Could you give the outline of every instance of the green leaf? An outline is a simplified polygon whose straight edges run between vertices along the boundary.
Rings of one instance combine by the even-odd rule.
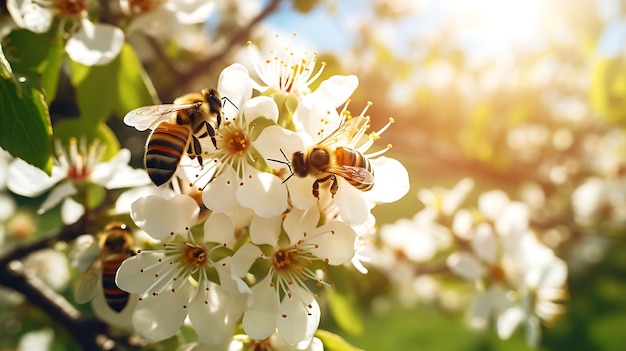
[[[41,92],[30,85],[28,80],[23,77],[16,80],[2,77],[0,81],[0,146],[10,153],[43,170],[51,175],[52,163],[50,140],[52,132],[48,109]],[[3,64],[3,72],[10,72],[10,68]]]
[[[81,115],[93,122],[105,122],[112,113],[122,116],[134,108],[145,105],[149,105],[159,102],[155,90],[142,67],[132,48],[129,44],[125,44],[117,58],[107,65],[97,66],[86,66],[70,60],[71,81],[76,90],[77,100]]]
[[[324,345],[324,350],[329,351],[359,351],[363,349],[361,349],[354,346],[349,343],[339,335],[324,330],[318,329],[315,336],[321,340]]]
[[[71,137],[77,138],[86,137],[89,144],[92,143],[95,139],[99,139],[102,144],[106,146],[104,160],[108,160],[118,152],[120,148],[119,142],[115,134],[106,124],[102,123],[93,124],[90,119],[84,118],[77,118],[73,119],[64,119],[55,124],[54,133],[54,137],[62,140],[65,145]]]
[[[55,97],[62,65],[65,53],[64,48],[64,41],[60,32],[56,30],[51,30],[47,33],[41,34],[34,33],[27,30],[19,29],[11,32],[7,39],[7,48],[11,54],[9,58],[13,66],[13,70],[21,75],[28,77],[31,81],[37,83],[31,83],[32,86],[36,86],[42,90],[45,96],[47,103],[50,103]]]
[[[327,290],[327,297],[330,311],[338,325],[349,334],[356,335],[362,334],[363,330],[363,321],[354,293],[350,290],[341,291],[336,288]]]

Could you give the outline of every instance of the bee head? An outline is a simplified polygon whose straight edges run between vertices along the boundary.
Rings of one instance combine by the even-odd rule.
[[[298,177],[305,177],[308,175],[308,171],[304,156],[304,153],[301,151],[295,151],[292,157],[292,164],[294,172]]]

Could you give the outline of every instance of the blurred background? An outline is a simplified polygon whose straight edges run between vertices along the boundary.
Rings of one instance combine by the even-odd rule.
[[[531,213],[530,228],[569,265],[565,313],[544,330],[538,350],[623,350],[626,345],[626,238],[626,26],[626,1],[616,0],[281,0],[217,0],[206,23],[168,34],[133,29],[125,39],[132,45],[160,102],[168,102],[185,93],[216,85],[220,71],[235,61],[252,67],[246,42],[250,40],[267,56],[276,43],[275,37],[288,38],[294,50],[317,51],[317,62],[327,62],[322,75],[312,87],[334,74],[355,74],[360,84],[351,100],[353,112],[371,102],[372,129],[377,130],[392,116],[396,121],[376,145],[394,145],[387,155],[399,159],[409,171],[412,190],[397,203],[378,205],[374,210],[379,228],[413,216],[426,207],[417,194],[423,188],[452,188],[465,177],[473,179],[474,185],[462,205],[474,209],[481,193],[496,189],[503,190],[511,200],[527,203]],[[515,332],[510,340],[500,340],[492,328],[477,332],[466,325],[467,285],[440,268],[446,254],[444,249],[427,262],[416,262],[415,286],[407,292],[392,284],[386,270],[373,267],[367,275],[354,275],[345,280],[351,292],[344,300],[350,313],[336,313],[322,321],[321,328],[335,332],[356,347],[369,350],[529,350],[522,331]],[[122,145],[132,150],[132,165],[141,167],[146,136],[122,124],[123,114],[112,114],[106,123]],[[66,74],[61,74],[58,92],[50,107],[52,123],[80,114],[74,86]],[[46,317],[31,311],[35,317],[20,321],[30,330],[47,323]],[[590,182],[598,187],[589,192],[578,190]],[[0,350],[10,350],[9,344],[0,335]],[[33,203],[21,198],[19,204],[25,210]],[[55,225],[41,225],[39,231]]]

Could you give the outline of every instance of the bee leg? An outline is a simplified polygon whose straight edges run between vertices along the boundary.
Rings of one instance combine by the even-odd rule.
[[[192,139],[190,143],[187,151],[189,156],[192,160],[196,158],[197,157],[198,162],[201,168],[202,169],[203,169],[203,165],[202,150],[200,142],[198,138],[194,135],[192,135]]]
[[[318,179],[313,183],[312,188],[312,192],[313,196],[317,198],[319,201],[319,184],[320,180]]]
[[[215,139],[216,133],[216,132],[212,125],[206,121],[203,121],[198,129],[198,130],[202,128],[203,127],[205,127],[206,131],[197,137],[202,138],[208,136],[210,136],[212,142],[216,150],[218,149],[217,144],[216,137]],[[220,123],[220,119],[218,117],[218,128]]]
[[[338,187],[338,182],[335,175],[331,175],[330,177],[331,181],[330,192],[332,196],[333,199],[336,193],[337,193]]]

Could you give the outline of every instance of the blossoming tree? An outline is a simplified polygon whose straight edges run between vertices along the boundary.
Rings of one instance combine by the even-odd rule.
[[[367,0],[356,17],[345,4],[315,1],[125,0],[9,0],[0,10],[0,336],[0,349],[171,350],[372,350],[434,348],[457,349],[518,344],[528,348],[603,345],[613,343],[576,332],[582,279],[622,245],[625,218],[622,87],[623,15],[611,0],[587,12],[594,19],[584,22],[575,6],[537,4],[533,1],[482,1],[470,6],[460,0],[448,0],[451,6],[388,0]],[[353,40],[333,36],[327,16],[350,14]],[[487,329],[491,332],[459,338],[449,334]],[[285,29],[305,35],[275,34]],[[618,260],[609,274],[623,269]],[[592,60],[588,46],[597,41]],[[526,24],[537,19],[537,29]]]

